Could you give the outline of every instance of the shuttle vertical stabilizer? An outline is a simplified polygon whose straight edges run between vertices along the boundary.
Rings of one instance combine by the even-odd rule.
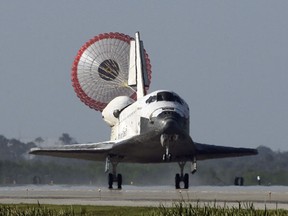
[[[145,61],[144,56],[144,52],[143,43],[144,42],[140,41],[140,36],[139,32],[136,32],[135,36],[135,40],[131,40],[130,43],[130,55],[129,70],[128,85],[131,86],[136,86],[137,88],[137,100],[145,95],[145,86],[149,86],[149,81],[147,73]]]

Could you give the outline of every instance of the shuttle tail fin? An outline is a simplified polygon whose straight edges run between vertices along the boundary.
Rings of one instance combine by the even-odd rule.
[[[140,33],[136,32],[135,36],[135,40],[131,40],[130,43],[130,53],[129,70],[128,85],[131,86],[136,86],[137,90],[137,100],[142,97],[146,94],[145,89],[146,86],[149,86],[149,81],[146,66],[144,51],[143,41],[140,40]]]

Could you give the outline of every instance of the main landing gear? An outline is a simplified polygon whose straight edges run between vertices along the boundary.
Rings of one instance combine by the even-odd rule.
[[[122,176],[121,174],[117,174],[116,170],[118,163],[119,162],[114,162],[110,161],[110,159],[108,156],[106,159],[105,172],[108,172],[110,167],[110,162],[112,165],[112,174],[111,171],[108,175],[108,187],[109,189],[113,189],[113,183],[116,182],[117,182],[117,187],[118,189],[122,189]]]

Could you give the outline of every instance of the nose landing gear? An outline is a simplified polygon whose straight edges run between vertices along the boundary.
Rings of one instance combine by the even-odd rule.
[[[172,156],[170,152],[169,153],[169,149],[170,143],[172,143],[178,140],[179,136],[180,135],[175,134],[169,135],[171,134],[162,134],[160,137],[160,142],[163,148],[164,146],[165,148],[165,152],[162,157],[163,161],[168,161],[168,162],[172,160]]]
[[[180,175],[178,172],[175,176],[175,187],[176,189],[180,189],[180,183],[183,182],[184,184],[184,189],[188,189],[189,187],[189,174],[187,173],[183,174],[185,164],[187,163],[185,162],[178,162],[178,164],[180,167]]]
[[[162,159],[164,161],[169,161],[167,162],[171,161],[172,157],[172,156],[169,152],[169,146],[168,145],[164,146],[166,147],[165,153],[163,154]]]
[[[175,187],[176,189],[180,189],[180,183],[183,182],[184,184],[184,189],[188,189],[189,187],[189,174],[187,173],[184,174],[184,169],[186,162],[187,161],[181,161],[183,162],[178,162],[178,164],[180,168],[180,175],[178,172],[175,176]],[[191,174],[194,174],[196,171],[196,164],[197,166],[196,158],[193,158],[193,161],[191,163]]]

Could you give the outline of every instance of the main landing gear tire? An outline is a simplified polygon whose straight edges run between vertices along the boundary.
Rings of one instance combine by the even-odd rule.
[[[108,176],[108,183],[109,189],[113,189],[113,182],[114,178],[112,173],[109,173]]]
[[[108,176],[108,187],[109,189],[113,189],[113,182],[117,182],[117,185],[118,189],[122,189],[122,175],[120,174],[117,175],[115,179],[114,176],[112,173],[109,173]]]

